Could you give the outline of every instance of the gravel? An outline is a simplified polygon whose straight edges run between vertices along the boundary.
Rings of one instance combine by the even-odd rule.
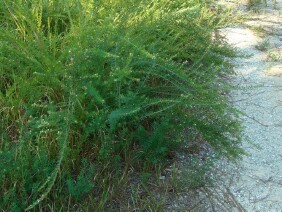
[[[226,36],[228,43],[234,46],[242,53],[250,56],[247,58],[237,58],[235,62],[237,75],[233,80],[234,85],[238,85],[239,89],[231,93],[233,100],[235,106],[245,114],[241,117],[244,128],[244,133],[247,139],[242,145],[249,155],[243,158],[242,162],[236,166],[229,164],[227,168],[229,175],[224,184],[230,183],[230,177],[232,177],[232,182],[230,185],[230,191],[241,205],[245,209],[234,209],[234,211],[246,210],[247,211],[282,211],[282,17],[281,13],[282,5],[282,1],[278,0],[275,5],[270,4],[258,13],[251,16],[251,19],[241,26],[223,29],[222,32]],[[266,38],[269,43],[263,51],[258,47]],[[259,37],[256,31],[250,29],[259,29],[264,31],[264,37]],[[275,57],[271,54],[275,51]]]

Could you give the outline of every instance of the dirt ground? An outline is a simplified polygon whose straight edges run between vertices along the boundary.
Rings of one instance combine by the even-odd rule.
[[[233,174],[233,179],[230,185],[230,191],[242,206],[241,209],[234,207],[234,211],[282,211],[282,0],[268,2],[250,9],[245,23],[239,26],[223,29],[222,32],[226,37],[229,43],[234,46],[248,58],[237,58],[235,62],[237,75],[233,81],[234,85],[238,85],[238,90],[232,92],[232,96],[234,104],[237,108],[243,112],[241,117],[245,128],[244,133],[248,139],[242,144],[248,154],[238,166],[234,167],[228,167]]]

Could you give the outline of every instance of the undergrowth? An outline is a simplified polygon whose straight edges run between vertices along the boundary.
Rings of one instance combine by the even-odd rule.
[[[238,146],[241,140],[239,123],[234,119],[238,112],[228,104],[228,97],[223,93],[229,89],[228,75],[232,73],[232,68],[226,58],[235,56],[233,50],[226,46],[222,38],[214,39],[213,32],[229,23],[229,12],[208,9],[210,4],[203,1],[138,0],[58,0],[19,0],[15,1],[3,0],[0,4],[0,117],[1,121],[0,162],[0,208],[6,211],[41,210],[104,210],[105,206],[117,200],[116,195],[120,187],[125,187],[129,170],[154,173],[155,167],[165,164],[169,155],[181,145],[183,129],[189,128],[212,146],[217,155],[236,159],[243,152]]]

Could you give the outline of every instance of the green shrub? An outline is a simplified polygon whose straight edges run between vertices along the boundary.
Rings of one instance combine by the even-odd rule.
[[[214,30],[226,24],[224,13],[220,19],[216,13],[209,10],[205,2],[179,0],[175,1],[165,0],[108,0],[104,1],[76,0],[46,1],[30,0],[0,1],[0,105],[1,132],[0,171],[0,207],[12,211],[28,210],[58,202],[67,207],[67,198],[73,204],[82,201],[82,197],[89,193],[96,196],[102,210],[103,203],[108,201],[118,179],[130,165],[140,170],[144,166],[164,163],[167,155],[181,144],[183,129],[188,127],[201,135],[220,155],[235,158],[243,152],[237,146],[240,142],[240,126],[234,118],[236,112],[228,103],[228,98],[221,93],[228,87],[226,76],[232,72],[231,66],[225,58],[234,56],[234,52],[221,41],[212,38]]]

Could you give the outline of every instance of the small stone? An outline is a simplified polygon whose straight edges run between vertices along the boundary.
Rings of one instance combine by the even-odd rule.
[[[160,176],[159,179],[161,180],[165,180],[165,176]]]

